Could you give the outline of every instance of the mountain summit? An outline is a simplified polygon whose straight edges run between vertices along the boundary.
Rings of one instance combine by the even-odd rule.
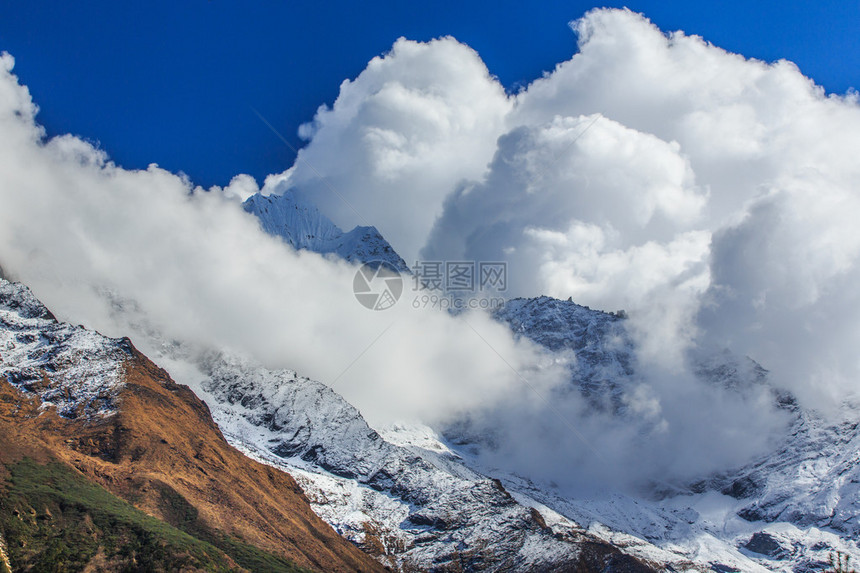
[[[326,255],[335,255],[347,261],[357,263],[381,263],[400,273],[410,273],[409,267],[374,226],[358,226],[345,233],[329,219],[306,197],[299,190],[291,189],[280,195],[268,195],[256,194],[248,198],[243,205],[245,211],[254,215],[258,218],[264,231],[271,235],[279,237],[297,250],[307,250]]]

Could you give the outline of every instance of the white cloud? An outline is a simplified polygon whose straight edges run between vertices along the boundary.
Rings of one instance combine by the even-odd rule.
[[[312,123],[302,128],[301,135],[312,139],[301,152],[286,184],[300,186],[340,227],[349,228],[357,224],[378,226],[389,241],[408,262],[414,259],[441,208],[442,200],[460,179],[480,179],[495,149],[495,140],[503,132],[504,120],[512,105],[502,87],[490,74],[476,52],[451,38],[443,38],[423,44],[399,38],[388,54],[373,59],[355,80],[344,82],[332,108],[321,107]]]
[[[254,178],[246,174],[241,174],[233,177],[227,187],[223,189],[224,195],[229,198],[236,199],[241,202],[243,202],[250,197],[260,191],[258,184]]]
[[[659,328],[664,349],[684,349],[696,337],[756,357],[774,372],[774,379],[811,400],[810,381],[830,380],[828,394],[841,395],[857,390],[860,372],[849,348],[860,339],[851,289],[842,288],[857,266],[858,162],[853,158],[860,145],[860,115],[856,95],[828,96],[790,62],[768,64],[729,53],[681,31],[666,35],[641,16],[625,10],[594,10],[573,25],[580,38],[578,53],[519,94],[507,120],[511,130],[499,140],[499,150],[484,181],[463,185],[451,195],[424,252],[433,257],[508,257],[516,274],[513,282],[516,294],[568,297],[598,307],[630,309],[646,349]],[[595,114],[601,118],[585,131]]]
[[[297,252],[261,231],[255,218],[243,211],[238,200],[256,185],[248,176],[237,176],[226,190],[193,188],[186,179],[153,166],[141,171],[127,171],[109,162],[104,153],[72,135],[44,141],[28,93],[11,73],[12,58],[6,55],[0,77],[0,206],[0,258],[7,274],[28,284],[59,316],[115,336],[130,335],[143,351],[156,356],[165,342],[180,341],[194,348],[226,349],[250,355],[271,367],[286,367],[331,384],[377,424],[400,418],[440,419],[526,391],[515,374],[487,345],[500,350],[517,370],[533,370],[533,384],[550,385],[562,380],[562,371],[550,363],[535,371],[533,366],[543,362],[542,352],[527,342],[515,342],[508,331],[482,314],[456,319],[440,312],[415,310],[407,299],[387,312],[373,312],[358,304],[351,291],[356,268],[307,252]]]

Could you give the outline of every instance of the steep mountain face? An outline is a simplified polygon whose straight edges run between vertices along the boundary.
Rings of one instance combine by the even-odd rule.
[[[420,447],[402,446],[385,439],[367,425],[359,412],[326,386],[285,371],[270,371],[224,355],[210,355],[200,362],[200,385],[196,389],[212,406],[213,415],[230,441],[265,462],[288,470],[304,488],[315,510],[341,533],[384,563],[398,570],[447,571],[650,571],[654,568],[626,554],[551,512],[546,515],[514,499],[500,483],[467,468],[452,451],[430,437]]]
[[[48,310],[35,299],[26,287],[0,279],[0,365],[0,376],[18,389],[39,395],[45,406],[52,405],[61,416],[68,418],[99,418],[115,413],[118,396],[124,385],[124,365],[131,355],[131,343],[127,340],[111,340],[83,328],[57,322]]]
[[[624,312],[609,313],[588,308],[572,302],[543,296],[529,299],[519,298],[508,301],[492,315],[510,327],[515,335],[524,337],[554,352],[570,352],[576,357],[570,364],[571,381],[595,409],[624,415],[626,407],[622,396],[638,379],[634,342],[626,327],[626,316]],[[745,396],[753,390],[766,387],[779,408],[793,413],[797,410],[796,400],[791,394],[768,385],[768,371],[749,357],[738,357],[726,351],[699,349],[688,353],[693,373],[707,384]]]
[[[718,483],[726,493],[739,499],[743,504],[738,514],[746,520],[773,522],[785,521],[804,527],[828,528],[853,539],[860,539],[860,415],[857,407],[846,404],[841,413],[841,420],[837,423],[828,422],[815,412],[804,411],[799,414],[785,441],[776,452],[730,474],[730,479]]]
[[[243,360],[212,353],[199,361],[195,390],[212,405],[213,416],[229,441],[251,456],[291,473],[307,494],[315,511],[348,539],[395,570],[466,571],[548,570],[607,571],[817,571],[833,551],[855,553],[856,546],[837,532],[785,522],[750,522],[738,514],[749,502],[719,492],[732,482],[728,477],[661,499],[635,498],[620,493],[596,498],[569,498],[519,475],[481,467],[449,446],[430,428],[400,423],[377,433],[365,423],[360,413],[329,388],[288,371],[270,371]],[[729,363],[719,370],[724,384],[736,379],[743,364]]]
[[[81,328],[58,323],[26,288],[0,279],[0,444],[0,488],[7,492],[0,503],[0,532],[12,570],[143,568],[149,570],[297,570],[296,565],[322,571],[376,571],[382,567],[342,538],[313,513],[303,492],[289,475],[249,459],[227,444],[206,407],[187,387],[179,385],[134,348],[128,340],[109,339]]]
[[[604,410],[619,412],[624,410],[625,406],[621,398],[624,389],[635,376],[635,358],[633,342],[625,327],[624,314],[596,311],[572,302],[544,296],[530,299],[518,298],[508,301],[493,314],[496,319],[507,324],[516,335],[525,337],[554,352],[567,351],[574,353],[576,359],[571,365],[571,376],[578,388],[594,407]]]
[[[243,205],[245,210],[258,218],[264,231],[274,236],[278,236],[297,250],[308,250],[325,255],[334,255],[350,262],[361,263],[383,263],[390,268],[402,273],[409,273],[409,267],[382,236],[376,228],[371,226],[358,226],[348,232],[344,232],[325,216],[308,200],[298,190],[288,190],[282,195],[264,195],[256,194],[247,199]]]

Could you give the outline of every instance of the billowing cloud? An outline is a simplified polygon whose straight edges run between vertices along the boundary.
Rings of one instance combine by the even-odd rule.
[[[688,319],[693,298],[707,287],[709,233],[697,230],[707,204],[708,193],[697,185],[689,161],[680,152],[679,145],[626,127],[600,115],[557,118],[539,127],[520,127],[499,139],[499,149],[485,181],[461,186],[446,199],[444,214],[437,222],[422,255],[427,259],[506,260],[509,264],[509,284],[512,294],[523,296],[546,294],[601,308],[637,310],[633,318],[652,333],[645,340],[654,341],[653,330],[680,322],[679,311]]]
[[[563,379],[562,367],[526,341],[515,342],[509,331],[480,313],[455,319],[444,313],[413,308],[408,299],[384,313],[367,310],[354,299],[352,288],[356,268],[309,252],[297,252],[261,231],[256,219],[244,212],[236,198],[255,186],[249,178],[237,176],[226,190],[194,188],[186,179],[153,166],[141,171],[127,171],[111,163],[104,153],[76,137],[64,136],[45,141],[43,131],[34,123],[35,108],[27,91],[11,73],[13,59],[6,54],[0,58],[0,233],[0,256],[5,273],[28,284],[58,316],[114,336],[130,335],[145,352],[156,357],[177,341],[189,349],[220,349],[246,354],[271,367],[287,367],[332,385],[377,424],[403,418],[439,420],[519,393],[528,402],[530,392],[491,348],[499,349],[517,370],[532,372],[533,385],[550,387]]]
[[[548,294],[607,309],[627,308],[650,356],[665,355],[676,358],[694,344],[725,346],[761,360],[781,383],[820,407],[822,393],[842,398],[860,388],[860,366],[849,348],[860,342],[859,310],[848,285],[857,268],[858,164],[853,157],[860,144],[860,113],[856,94],[828,95],[788,61],[769,64],[729,53],[681,31],[666,35],[641,16],[625,10],[596,10],[572,24],[579,37],[579,53],[516,96],[516,104],[507,120],[511,130],[501,138],[487,177],[453,189],[423,253],[433,257],[505,257],[511,262],[516,294]]]
[[[449,37],[423,43],[399,39],[387,55],[374,58],[355,80],[344,82],[332,108],[321,107],[313,122],[303,127],[300,133],[311,141],[299,154],[294,168],[283,181],[275,178],[271,182],[301,187],[339,226],[376,225],[407,261],[414,260],[441,208],[442,200],[458,180],[481,178],[495,150],[495,140],[503,131],[505,118],[512,105],[500,84],[492,77],[475,51]]]
[[[381,228],[405,226],[424,236],[428,213],[438,214],[421,253],[424,259],[508,260],[512,296],[546,294],[606,309],[627,309],[643,366],[651,371],[643,390],[668,428],[664,447],[693,452],[698,446],[709,452],[743,450],[751,436],[767,434],[749,426],[751,418],[770,416],[755,400],[719,410],[721,400],[701,401],[701,418],[736,427],[738,439],[710,443],[676,397],[691,386],[688,356],[694,348],[729,349],[741,356],[750,355],[771,370],[772,381],[797,393],[807,405],[824,408],[857,392],[860,366],[853,350],[860,342],[860,309],[850,286],[857,277],[857,202],[858,164],[853,157],[860,144],[860,114],[856,94],[828,95],[788,61],[768,63],[732,54],[684,32],[663,33],[642,16],[626,10],[594,10],[571,25],[579,37],[579,53],[499,106],[503,122],[468,145],[476,152],[457,155],[449,165],[413,163],[407,179],[420,190],[425,181],[435,181],[433,194],[415,193],[426,204],[419,218],[409,209],[412,193],[386,195],[386,207],[374,213]],[[309,147],[338,148],[325,142],[326,133],[370,133],[376,122],[353,114],[337,131],[320,124]],[[375,198],[389,180],[361,166],[355,196]],[[466,161],[475,171],[440,180],[437,173],[452,173]],[[320,154],[316,166],[322,174],[340,167]],[[411,131],[389,135],[388,141],[408,140]],[[450,76],[436,80],[450,90]],[[377,148],[362,141],[368,154]]]
[[[806,405],[824,409],[838,405],[856,395],[860,387],[860,360],[855,352],[860,340],[860,302],[855,286],[860,278],[860,231],[856,222],[860,201],[856,186],[818,173],[774,182],[774,188],[750,206],[742,221],[715,233],[712,251],[712,282],[699,315],[703,336],[712,343],[746,351],[774,370],[780,382],[798,394]]]

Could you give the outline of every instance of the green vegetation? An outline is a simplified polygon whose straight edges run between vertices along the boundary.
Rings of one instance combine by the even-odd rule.
[[[199,521],[197,509],[175,490],[165,484],[159,484],[160,504],[162,513],[171,524],[199,539],[204,540],[217,547],[230,556],[239,565],[256,573],[294,572],[296,573],[309,572],[308,570],[297,567],[287,560],[283,558],[264,551],[254,546],[225,535],[206,526]]]
[[[0,502],[0,527],[6,540],[11,564],[16,569],[32,568],[41,571],[73,571],[82,569],[93,559],[110,563],[112,568],[124,571],[165,570],[196,568],[218,571],[230,570],[226,559],[218,549],[142,512],[60,463],[41,465],[31,460],[24,460],[7,467],[11,474],[5,496]]]
[[[33,570],[49,572],[80,571],[91,561],[116,571],[164,571],[195,569],[210,571],[227,571],[235,568],[226,554],[242,567],[254,571],[302,571],[284,559],[223,535],[207,532],[198,525],[196,509],[170,488],[161,493],[176,511],[169,517],[181,517],[178,528],[148,515],[90,481],[63,463],[42,464],[26,459],[7,466],[10,476],[0,497],[0,534],[4,538],[13,570]]]

